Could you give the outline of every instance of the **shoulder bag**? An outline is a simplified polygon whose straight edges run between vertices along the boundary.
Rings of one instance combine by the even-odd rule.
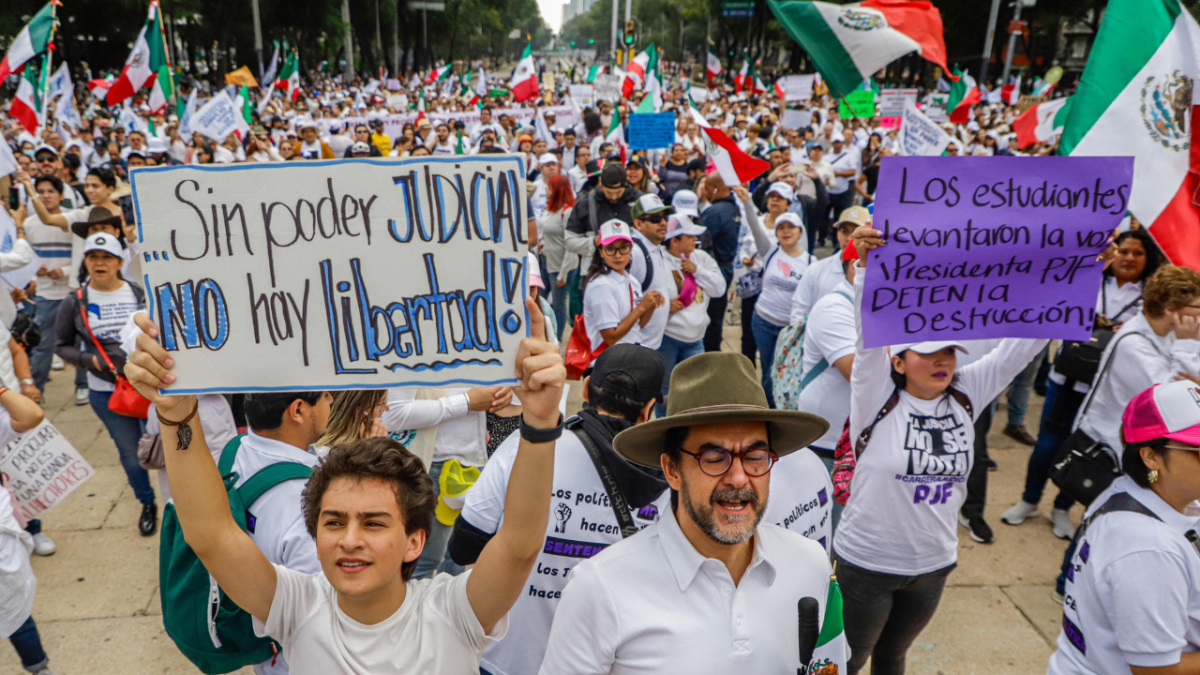
[[[1087,341],[1063,341],[1054,361],[1055,371],[1067,379],[1091,385],[1096,378],[1104,351],[1115,335],[1112,323],[1104,315],[1100,315],[1097,319],[1091,338]],[[1139,296],[1116,313],[1115,317],[1120,317],[1127,311],[1142,302]],[[1101,293],[1102,305],[1106,307],[1106,291],[1102,282]]]
[[[120,415],[143,419],[147,418],[150,404],[149,400],[139,394],[136,390],[122,374],[118,372],[104,348],[91,330],[87,317],[87,296],[83,287],[76,290],[76,294],[83,323],[97,349],[98,354],[103,360],[116,379],[116,387],[109,399],[108,406],[109,410]]]
[[[1055,459],[1055,465],[1050,477],[1065,495],[1087,506],[1121,474],[1116,452],[1101,441],[1092,438],[1077,427],[1059,449]],[[1099,387],[1113,360],[1120,340],[1129,335],[1140,335],[1157,348],[1152,340],[1136,332],[1120,334],[1112,348],[1112,353],[1095,379],[1077,419],[1083,420]]]
[[[635,534],[639,531],[630,513],[630,507],[613,474],[611,468],[599,449],[582,427],[581,420],[577,417],[567,421],[565,426],[573,432],[584,447],[592,461],[604,487],[621,532],[623,538],[627,538]]]

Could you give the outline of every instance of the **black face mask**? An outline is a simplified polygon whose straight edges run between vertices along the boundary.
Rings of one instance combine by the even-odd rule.
[[[660,471],[636,465],[624,459],[612,448],[612,439],[623,430],[631,427],[635,424],[624,419],[601,414],[591,407],[579,412],[583,425],[583,429],[600,450],[612,471],[618,485],[631,506],[639,509],[652,503],[669,487]]]

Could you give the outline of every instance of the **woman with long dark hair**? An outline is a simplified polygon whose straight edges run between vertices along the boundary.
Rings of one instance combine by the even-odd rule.
[[[629,225],[617,219],[611,219],[600,226],[599,241],[586,277],[583,301],[583,315],[593,359],[609,346],[622,343],[639,344],[641,335],[640,329],[648,323],[654,311],[666,302],[658,291],[650,291],[643,296],[640,283],[627,272],[634,244]]]

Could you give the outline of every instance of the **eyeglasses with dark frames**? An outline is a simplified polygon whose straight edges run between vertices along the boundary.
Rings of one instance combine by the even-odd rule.
[[[708,445],[702,447],[701,452],[691,452],[680,448],[680,452],[696,459],[702,472],[711,477],[719,477],[727,473],[732,466],[734,457],[739,458],[742,464],[743,470],[750,477],[760,477],[769,473],[779,457],[769,449],[764,447],[756,447],[735,453],[721,447]]]

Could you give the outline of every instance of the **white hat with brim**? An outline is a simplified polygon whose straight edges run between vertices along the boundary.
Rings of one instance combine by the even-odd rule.
[[[690,217],[684,214],[677,213],[668,217],[668,229],[663,241],[668,240],[681,235],[687,235],[695,237],[699,237],[707,233],[707,229],[694,223]]]
[[[917,353],[926,355],[936,353],[950,347],[952,347],[964,354],[970,354],[962,342],[950,340],[948,341],[929,341],[914,343],[905,343],[893,345],[889,348],[892,355],[897,355],[904,351],[911,350]]]

